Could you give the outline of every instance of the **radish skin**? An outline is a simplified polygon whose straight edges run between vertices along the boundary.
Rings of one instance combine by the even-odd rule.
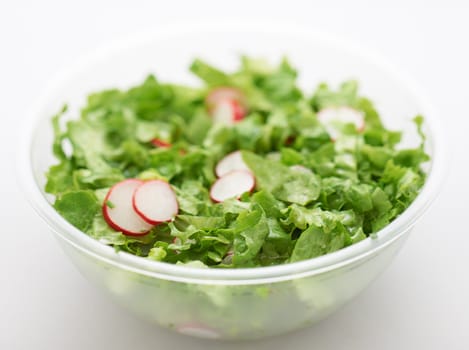
[[[245,110],[239,102],[233,101],[231,102],[232,106],[233,118],[233,122],[238,122],[244,119],[246,112]]]
[[[162,148],[170,148],[172,146],[171,143],[165,141],[157,138],[155,138],[151,140],[151,142],[155,147]]]
[[[357,110],[350,107],[342,106],[344,107],[331,107],[325,108],[318,112],[317,116],[320,121],[325,125],[326,129],[333,139],[336,139],[340,134],[336,127],[334,127],[333,122],[351,123],[355,125],[357,132],[363,132],[365,127],[365,123],[364,114],[360,111]]]

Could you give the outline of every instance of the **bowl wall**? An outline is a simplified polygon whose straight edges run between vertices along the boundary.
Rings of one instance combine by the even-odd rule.
[[[102,290],[115,301],[137,315],[160,326],[166,327],[183,334],[207,338],[232,339],[250,339],[276,335],[311,325],[326,317],[355,297],[381,272],[386,268],[406,239],[407,235],[403,234],[391,244],[369,256],[339,268],[315,275],[297,278],[293,280],[273,283],[246,284],[229,285],[206,283],[189,283],[165,280],[123,269],[99,258],[93,257],[58,237],[62,247],[83,275]]]

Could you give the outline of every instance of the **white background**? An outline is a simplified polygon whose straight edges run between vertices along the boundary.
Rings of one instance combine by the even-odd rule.
[[[46,0],[28,2],[0,0],[0,157],[1,161],[0,206],[0,349],[191,349],[381,349],[469,349],[469,212],[468,208],[469,94],[469,5],[464,1],[392,1],[393,7],[378,6],[378,1],[253,1],[119,1],[84,0],[73,2]],[[451,151],[452,167],[443,194],[416,228],[402,251],[389,269],[356,300],[317,326],[292,334],[254,342],[219,343],[183,337],[144,323],[113,304],[81,277],[64,255],[43,223],[28,206],[16,185],[13,164],[18,121],[53,73],[80,55],[111,39],[130,33],[156,27],[172,21],[199,20],[206,18],[243,20],[261,18],[301,23],[314,29],[329,31],[371,47],[389,57],[392,61],[419,81],[439,109],[447,131]]]

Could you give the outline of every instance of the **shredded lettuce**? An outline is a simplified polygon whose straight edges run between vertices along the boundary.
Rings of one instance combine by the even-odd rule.
[[[190,87],[160,82],[155,76],[149,76],[142,84],[124,91],[115,89],[96,92],[90,95],[78,119],[67,122],[64,129],[59,126],[64,110],[52,118],[55,138],[52,147],[59,163],[49,168],[45,190],[55,196],[54,207],[65,219],[88,235],[121,251],[125,251],[148,259],[191,266],[227,268],[266,266],[309,259],[338,250],[371,236],[391,222],[412,203],[425,182],[425,175],[421,165],[430,159],[424,149],[423,116],[414,118],[421,141],[419,147],[408,149],[398,148],[401,132],[386,129],[371,101],[360,95],[357,81],[346,81],[336,90],[322,82],[313,93],[300,90],[296,82],[298,73],[285,58],[275,67],[262,60],[242,56],[240,68],[234,73],[225,72],[197,58],[189,68],[203,83],[201,87]],[[179,214],[172,222],[159,224],[143,237],[129,237],[107,226],[100,209],[106,193],[112,185],[126,178],[164,179],[174,187],[179,205]],[[208,191],[216,179],[214,167],[227,153],[241,149],[243,160],[255,176],[256,187],[253,193],[219,203],[212,202]],[[242,93],[247,113],[244,119],[232,125],[214,123],[205,104],[206,97],[214,88],[233,87]],[[340,134],[333,139],[317,114],[322,108],[350,107],[362,113],[365,121],[364,130],[357,130],[349,124],[343,125]],[[171,144],[169,148],[157,148],[151,142],[155,138]],[[64,152],[64,141],[72,145],[72,152]]]

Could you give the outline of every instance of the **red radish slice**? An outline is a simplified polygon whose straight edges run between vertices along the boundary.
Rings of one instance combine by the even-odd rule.
[[[132,202],[132,198],[135,191],[143,182],[141,180],[133,179],[129,179],[120,182],[113,186],[109,191],[103,203],[103,215],[107,223],[116,230],[128,235],[138,236],[146,234],[153,226],[142,219],[133,208]]]
[[[151,140],[151,142],[155,147],[162,148],[170,148],[172,146],[171,143],[165,141],[157,138],[155,138]]]
[[[365,122],[363,113],[353,108],[343,106],[345,107],[333,107],[325,108],[320,111],[317,116],[320,121],[324,124],[328,132],[334,140],[339,136],[339,132],[335,126],[334,128],[334,122],[351,123],[355,125],[358,132],[362,132],[365,126]]]
[[[217,87],[212,90],[208,95],[206,99],[206,104],[209,111],[210,112],[221,102],[226,100],[237,101],[240,105],[244,105],[244,101],[245,99],[243,93],[239,90],[235,88],[231,87]]]
[[[233,100],[223,100],[218,103],[212,110],[211,114],[215,122],[222,124],[231,125],[243,119],[244,119],[245,113],[244,109],[237,101]]]
[[[234,255],[234,252],[231,248],[226,254],[223,259],[222,262],[223,264],[227,264],[228,265],[232,263],[232,259]]]
[[[230,198],[239,198],[243,193],[252,191],[255,186],[255,180],[253,175],[251,172],[244,170],[235,170],[225,175],[217,180],[212,186],[210,192],[211,199],[216,202],[222,202]]]
[[[167,182],[160,180],[152,180],[142,183],[135,191],[133,197],[133,206],[135,210],[144,220],[150,224],[157,224],[163,222],[170,221],[178,212],[178,205],[176,196],[172,188]]]
[[[195,323],[189,323],[177,327],[176,329],[178,333],[186,335],[198,337],[203,338],[213,339],[220,338],[221,335],[215,330],[204,325],[199,324]]]
[[[245,164],[242,158],[242,155],[240,151],[235,151],[227,155],[217,163],[215,170],[217,177],[221,177],[230,172],[236,170],[245,170],[250,171],[249,167]]]

